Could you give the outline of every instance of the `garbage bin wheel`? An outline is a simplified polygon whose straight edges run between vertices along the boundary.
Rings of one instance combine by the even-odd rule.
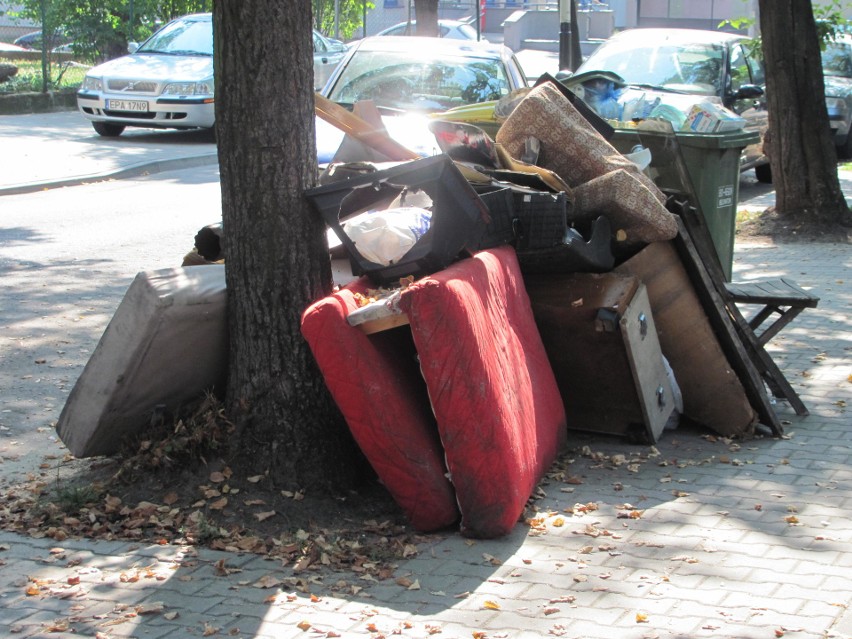
[[[771,165],[767,163],[755,167],[755,175],[757,180],[762,183],[772,183]]]

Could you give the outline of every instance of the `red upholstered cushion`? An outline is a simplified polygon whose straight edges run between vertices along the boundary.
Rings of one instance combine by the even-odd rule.
[[[508,533],[517,522],[534,487],[555,458],[566,433],[565,409],[531,311],[514,248],[502,247],[480,252],[441,271],[417,281],[403,293],[399,305],[407,314],[462,516],[462,533],[474,537],[492,538]]]
[[[347,422],[354,437],[380,479],[417,529],[425,532],[444,528],[456,522],[459,515],[452,486],[447,479],[442,448],[423,382],[415,360],[410,335],[405,328],[368,335],[346,323],[347,314],[357,308],[353,292],[364,292],[369,283],[363,279],[352,283],[342,290],[315,303],[304,312],[301,327],[332,395]]]

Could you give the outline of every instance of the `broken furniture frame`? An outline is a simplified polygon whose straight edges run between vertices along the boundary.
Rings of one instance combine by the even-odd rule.
[[[795,285],[781,295],[773,295],[768,287],[755,297],[753,288],[743,287],[740,296],[734,293],[734,286],[727,282],[699,201],[695,193],[673,129],[664,130],[658,123],[653,131],[638,131],[642,144],[651,150],[654,166],[660,173],[661,188],[669,195],[668,208],[679,217],[679,230],[676,245],[733,368],[741,378],[746,391],[762,422],[777,436],[784,433],[766,389],[770,389],[775,397],[788,400],[798,415],[808,415],[808,410],[764,347],[767,341],[781,330],[805,307],[815,307],[818,300]],[[749,324],[737,304],[763,303],[765,307]],[[774,311],[776,306],[783,316],[758,336],[755,331]],[[796,288],[801,294],[791,295]],[[782,307],[787,307],[786,314],[781,311]]]

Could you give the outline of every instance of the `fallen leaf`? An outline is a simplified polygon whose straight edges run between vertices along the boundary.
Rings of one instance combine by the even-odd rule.
[[[273,509],[272,511],[268,511],[254,514],[254,517],[260,522],[264,521],[272,517],[277,513]]]
[[[635,617],[636,621],[636,623],[647,623],[648,621],[648,616],[646,613],[642,612],[637,612]]]
[[[498,566],[502,565],[502,562],[497,558],[489,554],[485,553],[483,553],[483,557],[486,561],[492,565]]]
[[[311,626],[310,622],[303,620],[298,623],[297,626],[300,630],[305,631],[310,630]]]
[[[224,509],[228,502],[227,496],[222,498],[210,504],[210,510],[220,510]]]
[[[265,477],[262,475],[257,475],[249,477],[248,476],[247,481],[250,483],[257,483],[263,479]]]
[[[494,610],[498,610],[500,609],[500,605],[496,602],[490,600],[486,600],[483,604],[483,607],[487,609]]]
[[[252,585],[257,588],[271,588],[276,587],[283,583],[282,581],[271,575],[266,575],[262,577],[254,583]]]
[[[215,471],[210,474],[209,478],[211,482],[216,483],[220,483],[225,481],[225,475],[221,472]]]

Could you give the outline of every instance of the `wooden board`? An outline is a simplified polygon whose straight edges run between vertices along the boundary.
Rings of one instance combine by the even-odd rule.
[[[647,296],[640,295],[633,310],[634,298],[643,287],[636,278],[617,274],[579,274],[549,274],[525,276],[525,282],[535,318],[562,397],[570,429],[625,436],[636,442],[655,442],[673,408],[673,403],[655,409],[658,388],[662,387],[664,396],[671,397],[672,391],[665,369],[654,329],[642,339],[639,318],[642,313],[653,327]],[[637,380],[637,369],[644,369],[641,378]],[[627,340],[624,331],[636,332]],[[627,353],[630,347],[636,347],[636,353]]]
[[[742,384],[729,363],[672,242],[658,242],[651,244],[615,269],[617,273],[638,277],[646,287],[662,351],[672,368],[683,397],[685,416],[724,436],[751,436],[758,416],[751,406]]]

